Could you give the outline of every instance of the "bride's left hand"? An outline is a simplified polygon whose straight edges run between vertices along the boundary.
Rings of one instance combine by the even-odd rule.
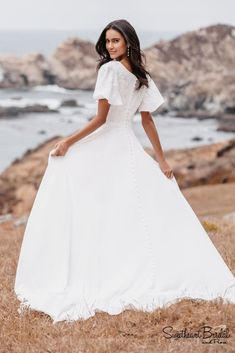
[[[51,152],[51,156],[64,156],[66,153],[69,147],[69,145],[65,138],[64,140],[62,140],[56,143],[52,151]]]

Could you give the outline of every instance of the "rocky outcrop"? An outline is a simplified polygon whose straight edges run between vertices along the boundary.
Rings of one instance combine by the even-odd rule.
[[[31,54],[20,57],[12,55],[0,55],[0,88],[13,87],[20,87],[40,85],[45,85],[50,83],[54,83],[54,78],[51,69],[47,60],[43,55],[39,54]]]
[[[35,104],[23,107],[12,106],[10,107],[1,107],[0,105],[0,118],[11,117],[15,117],[21,114],[34,113],[49,113],[58,112],[58,110],[54,109],[50,109],[47,105]]]
[[[53,55],[48,60],[53,74],[55,78],[54,82],[58,85],[66,88],[73,89],[79,88],[82,89],[93,89],[95,84],[96,76],[96,68],[98,57],[95,51],[94,44],[88,41],[83,40],[78,38],[70,38],[63,43],[58,47]]]
[[[60,107],[77,107],[79,106],[76,100],[74,99],[69,99],[67,100],[63,100],[61,104],[60,103]]]
[[[188,149],[180,150],[172,150],[165,153],[167,160],[172,167],[176,178],[179,185],[182,189],[194,186],[233,183],[235,182],[235,138],[228,141],[211,145]],[[54,144],[58,141],[57,137],[50,140],[33,150],[28,150],[22,158],[17,160],[0,175],[0,215],[12,214],[16,216],[21,216],[28,213],[30,210],[47,164],[49,151],[53,148]],[[146,148],[146,152],[153,156],[153,151]]]
[[[181,112],[200,111],[212,114],[234,112],[235,106],[235,68],[234,64],[235,50],[235,27],[226,25],[214,25],[194,31],[183,34],[170,41],[161,41],[145,50],[147,58],[148,67],[151,72],[153,77],[165,94],[167,98],[167,109]]]
[[[56,84],[65,88],[73,89],[77,88],[84,89],[91,89],[94,87],[96,76],[96,66],[98,57],[95,51],[94,44],[88,41],[83,40],[79,38],[69,38],[56,49],[53,55],[47,58],[40,54],[31,54],[20,57],[12,55],[0,55],[0,88],[13,87],[20,87],[40,85]]]

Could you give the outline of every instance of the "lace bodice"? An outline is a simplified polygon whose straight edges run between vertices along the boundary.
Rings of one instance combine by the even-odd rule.
[[[143,86],[137,91],[135,86],[139,83],[137,77],[126,68],[120,61],[113,60],[102,65],[99,69],[93,97],[97,101],[102,98],[106,98],[111,105],[108,114],[106,121],[108,124],[113,123],[116,125],[121,125],[125,122],[129,124],[132,120],[132,118],[136,112],[146,111],[153,112],[165,101],[156,85],[150,76],[148,74],[149,87]]]

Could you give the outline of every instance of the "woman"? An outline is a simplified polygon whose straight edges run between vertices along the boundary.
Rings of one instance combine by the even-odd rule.
[[[182,298],[204,299],[208,300],[221,297],[235,303],[235,284],[234,277],[181,192],[163,153],[159,139],[151,114],[163,103],[164,99],[143,64],[139,41],[134,28],[125,20],[116,20],[107,25],[99,37],[96,48],[100,58],[98,74],[93,98],[98,102],[97,114],[82,130],[58,142],[49,154],[48,163],[32,208],[27,224],[21,248],[14,289],[21,304],[19,312],[27,307],[49,314],[54,321],[86,319],[100,310],[116,315],[128,307],[149,311],[171,304]],[[136,111],[140,112],[143,126],[154,148],[156,161],[145,152],[132,130],[132,119]]]

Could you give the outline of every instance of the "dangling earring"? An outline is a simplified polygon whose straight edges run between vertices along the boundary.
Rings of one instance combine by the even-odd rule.
[[[130,46],[128,46],[127,56],[129,57]]]

